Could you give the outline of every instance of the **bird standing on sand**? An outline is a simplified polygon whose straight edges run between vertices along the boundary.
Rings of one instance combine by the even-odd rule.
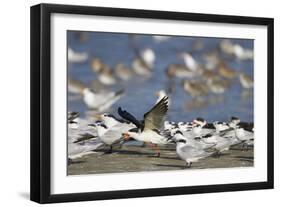
[[[93,124],[89,124],[89,126],[93,126],[97,130],[97,134],[101,141],[106,145],[110,147],[109,151],[106,153],[111,153],[114,144],[121,143],[122,141],[122,133],[130,129],[132,127],[128,125],[126,126],[123,124],[115,124],[115,125],[110,127],[103,123],[101,122],[100,122]]]
[[[254,139],[254,133],[244,129],[243,127],[237,127],[235,130],[235,134],[238,139],[242,141],[247,141],[253,139]]]
[[[120,99],[124,92],[124,90],[120,90],[116,92],[102,92],[96,93],[90,89],[89,88],[85,88],[83,91],[83,99],[86,105],[91,109],[96,110],[100,112],[104,111],[111,107],[114,103]]]
[[[137,120],[136,118],[126,111],[123,111],[120,107],[118,110],[119,115],[123,118],[131,122],[136,125],[137,129],[135,132],[131,130],[124,133],[123,135],[126,140],[130,137],[136,140],[152,144],[153,146],[162,145],[168,144],[171,140],[170,139],[171,137],[162,130],[163,128],[165,117],[168,110],[168,98],[169,97],[165,96],[153,107],[148,112],[144,114],[144,121],[142,122]],[[160,152],[158,151],[156,156],[160,156]]]
[[[210,143],[206,143],[202,141],[200,141],[202,140],[197,138],[199,137],[185,137],[183,133],[182,132],[178,130],[179,131],[176,131],[173,137],[173,139],[176,143],[178,139],[179,140],[184,139],[187,141],[188,145],[198,149],[203,150],[208,149],[214,146],[215,144],[212,143],[208,144]]]
[[[186,167],[189,168],[191,167],[192,163],[197,162],[201,159],[205,158],[211,155],[213,153],[206,152],[205,150],[189,145],[188,140],[184,139],[178,139],[180,140],[176,140],[176,152],[179,157],[186,162]]]

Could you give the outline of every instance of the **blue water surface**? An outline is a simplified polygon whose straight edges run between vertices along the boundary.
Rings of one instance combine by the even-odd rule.
[[[112,67],[120,62],[129,67],[135,57],[134,50],[132,44],[140,49],[149,47],[153,49],[156,55],[156,59],[153,77],[147,79],[136,76],[127,82],[121,82],[114,86],[109,88],[109,90],[117,90],[123,88],[126,90],[125,95],[117,102],[112,107],[111,112],[116,114],[116,109],[120,106],[135,115],[141,120],[144,113],[152,107],[157,99],[154,94],[157,90],[163,89],[167,90],[169,81],[165,73],[165,69],[172,63],[184,63],[177,55],[180,52],[190,52],[198,62],[204,63],[202,56],[204,53],[217,49],[221,38],[175,37],[159,43],[154,40],[151,35],[132,35],[116,33],[89,32],[85,33],[85,41],[80,42],[77,37],[78,33],[74,31],[68,31],[68,46],[78,52],[87,52],[90,57],[96,57],[100,58],[107,64]],[[174,92],[170,96],[172,102],[168,114],[167,119],[174,121],[190,121],[197,117],[203,117],[209,121],[227,121],[232,116],[238,116],[241,120],[253,122],[253,89],[243,89],[240,84],[238,78],[231,81],[231,86],[227,92],[221,95],[211,94],[199,100],[195,100],[182,89],[181,80],[176,80],[176,87]],[[91,71],[89,60],[86,63],[68,64],[68,76],[78,80],[90,86],[91,82],[96,79],[96,75]],[[242,71],[253,78],[253,60],[242,61],[235,58],[225,57],[225,60],[230,67],[238,71]],[[68,110],[75,111],[79,111],[82,115],[88,110],[81,97],[76,99],[69,99],[68,104]],[[246,48],[253,49],[254,40],[231,39],[231,41],[239,44]],[[203,46],[202,50],[196,51],[192,48],[195,42],[202,42]],[[69,97],[73,96],[69,92]]]

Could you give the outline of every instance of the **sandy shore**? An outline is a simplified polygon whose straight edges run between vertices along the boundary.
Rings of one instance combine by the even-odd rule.
[[[121,146],[123,147],[115,146],[111,154],[105,153],[106,149],[102,149],[91,154],[86,155],[81,158],[75,159],[68,167],[68,175],[90,174],[107,173],[132,172],[143,171],[149,171],[176,170],[183,169],[190,170],[195,169],[218,168],[243,167],[250,167],[254,165],[254,160],[253,149],[241,150],[241,146],[236,146],[227,151],[223,152],[220,157],[213,156],[203,159],[196,163],[193,163],[191,168],[185,168],[185,162],[178,158],[175,151],[175,146],[171,146],[161,147],[161,156],[156,158],[154,150],[147,146],[143,147],[137,146]]]

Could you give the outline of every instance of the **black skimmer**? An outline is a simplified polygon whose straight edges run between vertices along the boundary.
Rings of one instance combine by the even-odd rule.
[[[127,139],[130,137],[136,140],[147,143],[154,145],[152,146],[163,145],[167,144],[172,141],[171,140],[170,134],[166,131],[163,130],[164,122],[166,114],[168,110],[168,98],[169,97],[165,96],[153,107],[146,113],[144,115],[144,121],[140,121],[138,120],[132,115],[126,111],[122,110],[119,106],[118,112],[121,117],[133,123],[137,128],[138,129],[134,131],[132,130],[126,131],[128,132],[123,133],[124,138]],[[157,155],[160,156],[160,152],[158,150]]]

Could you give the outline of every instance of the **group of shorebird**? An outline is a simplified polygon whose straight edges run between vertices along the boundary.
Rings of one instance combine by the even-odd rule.
[[[103,113],[94,117],[99,119],[93,122],[84,120],[79,118],[79,113],[75,112],[69,112],[68,117],[69,137],[70,135],[68,150],[69,162],[71,165],[72,159],[93,151],[103,146],[108,146],[109,150],[105,153],[114,153],[113,146],[117,145],[121,146],[126,142],[132,139],[140,143],[142,147],[147,145],[155,149],[157,157],[161,156],[159,146],[171,145],[175,145],[175,151],[179,158],[186,162],[186,167],[191,167],[192,163],[213,155],[219,156],[222,152],[228,150],[232,146],[241,144],[243,150],[253,146],[254,142],[254,129],[252,123],[241,122],[239,118],[235,117],[231,117],[230,123],[218,122],[208,123],[202,118],[197,118],[190,122],[178,122],[164,121],[169,107],[169,98],[165,96],[160,100],[147,112],[143,116],[142,120],[137,119],[135,116],[120,107],[118,109],[119,118],[110,113]],[[83,150],[77,153],[79,147]]]
[[[181,59],[182,63],[173,63],[164,68],[167,79],[174,85],[175,78],[180,79],[183,90],[194,99],[204,97],[210,94],[224,94],[230,87],[236,77],[239,81],[242,88],[247,89],[253,88],[253,79],[241,70],[232,69],[224,58],[234,58],[240,61],[253,60],[253,50],[244,48],[240,45],[227,40],[222,40],[218,46],[219,49],[209,52],[200,52],[201,56],[200,60],[191,53],[185,52],[178,53],[177,56]],[[114,94],[114,92],[108,92],[108,87],[115,86],[120,83],[131,80],[134,76],[148,78],[155,74],[155,66],[156,54],[152,48],[139,49],[133,46],[135,56],[130,66],[119,62],[114,66],[110,66],[104,62],[101,58],[95,57],[90,58],[86,52],[77,53],[68,47],[68,59],[69,63],[79,63],[87,61],[96,78],[92,81],[92,85],[88,86],[80,81],[69,77],[68,80],[68,89],[70,92],[83,95],[83,100],[88,107],[99,111],[103,111],[107,109],[111,102],[101,103],[96,103],[100,96],[108,96],[109,100]],[[158,41],[168,41],[172,37],[160,36],[152,36]],[[122,90],[115,93],[116,100],[123,91]],[[173,87],[169,87],[166,91],[170,93]]]

